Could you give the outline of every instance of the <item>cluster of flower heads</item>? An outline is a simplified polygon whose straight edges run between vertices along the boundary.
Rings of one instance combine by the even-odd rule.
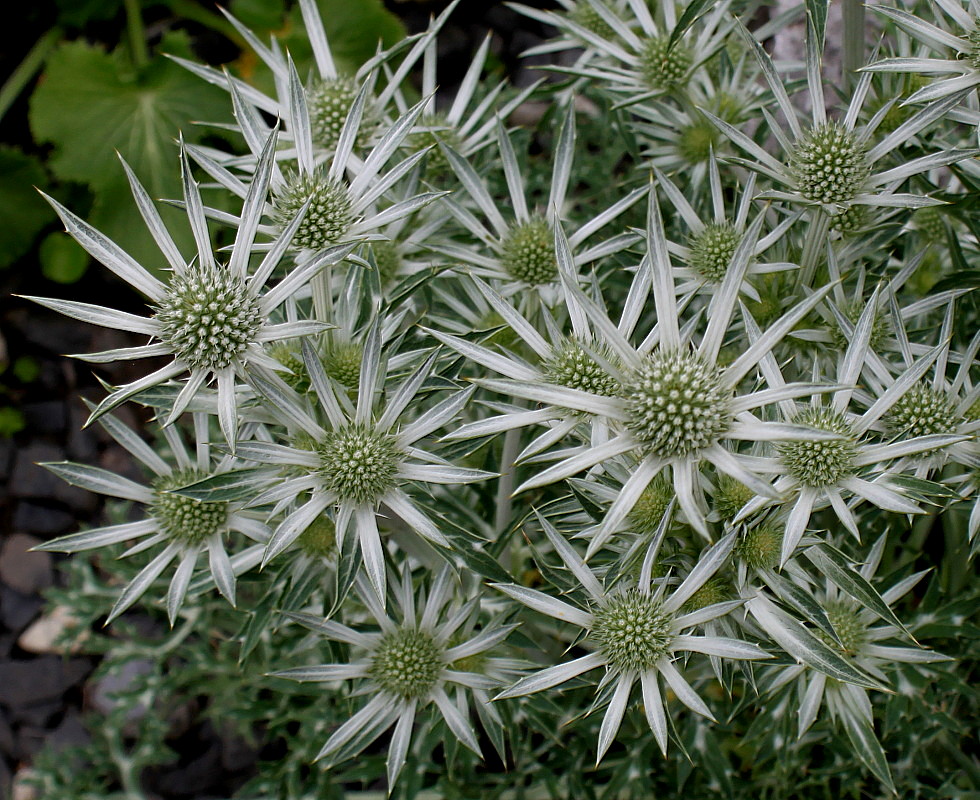
[[[954,167],[975,158],[968,122],[980,79],[975,8],[938,0],[957,30],[881,5],[875,11],[945,58],[882,57],[846,84],[842,106],[825,102],[821,32],[809,22],[805,64],[775,64],[759,43],[793,17],[749,31],[722,1],[692,21],[670,2],[563,0],[561,11],[523,10],[559,32],[539,53],[564,53],[556,82],[517,91],[486,76],[487,39],[453,93],[437,88],[435,46],[452,6],[429,27],[346,76],[338,73],[313,0],[300,0],[316,66],[307,82],[289,55],[231,20],[276,78],[274,97],[210,67],[181,63],[229,92],[246,154],[182,145],[183,207],[197,246],[182,254],[137,177],[126,167],[136,203],[167,265],[161,272],[144,266],[53,200],[68,230],[88,252],[147,298],[146,317],[68,300],[37,301],[78,319],[150,338],[146,344],[81,357],[95,363],[162,357],[169,362],[109,394],[91,416],[153,473],[145,486],[88,465],[48,465],[70,483],[146,506],[143,519],[62,537],[45,547],[68,552],[133,542],[121,555],[149,559],[119,597],[110,620],[132,606],[176,563],[165,598],[173,622],[193,595],[214,586],[234,605],[237,576],[256,572],[295,590],[281,594],[283,616],[336,643],[337,664],[287,666],[277,675],[349,693],[357,709],[319,753],[333,765],[355,756],[393,725],[387,772],[392,786],[409,756],[416,717],[430,706],[447,735],[479,755],[483,737],[507,760],[507,729],[499,708],[601,669],[592,711],[601,711],[596,762],[613,747],[626,715],[640,715],[665,754],[676,715],[719,716],[725,701],[705,702],[707,684],[743,676],[740,695],[795,697],[779,706],[802,737],[826,707],[881,782],[891,781],[874,732],[869,691],[888,689],[893,664],[938,662],[891,608],[923,575],[882,586],[874,577],[888,530],[908,530],[912,517],[956,504],[968,509],[971,542],[980,528],[980,384],[976,365],[980,335],[960,341],[963,289],[922,290],[947,227],[938,197],[962,190]],[[579,137],[582,116],[612,117],[633,148],[601,186],[590,185]],[[530,96],[551,99],[553,127],[538,137],[549,158],[529,156],[526,135],[507,126],[510,113]],[[128,399],[156,409],[166,458],[110,414]],[[911,95],[873,107],[878,72],[938,75]],[[205,206],[193,166],[239,206]],[[216,250],[211,232],[230,227],[234,245]],[[582,213],[583,191],[600,196],[600,212]],[[405,80],[421,64],[421,100]],[[537,636],[513,639],[521,622],[534,623]]]

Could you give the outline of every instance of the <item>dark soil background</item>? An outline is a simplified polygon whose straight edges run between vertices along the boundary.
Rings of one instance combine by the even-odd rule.
[[[123,333],[77,323],[23,300],[16,295],[56,296],[145,313],[139,297],[105,270],[93,264],[79,283],[63,287],[42,277],[35,250],[0,274],[0,402],[22,413],[26,426],[13,436],[0,436],[0,798],[30,799],[38,795],[14,777],[28,769],[40,749],[83,743],[88,736],[79,715],[98,710],[108,687],[85,684],[96,665],[96,658],[61,654],[53,643],[64,611],[45,608],[44,591],[59,582],[58,556],[28,550],[42,541],[102,522],[102,498],[64,484],[37,463],[72,460],[138,476],[130,457],[98,428],[80,429],[87,415],[81,397],[99,400],[104,394],[90,365],[63,356],[135,344]],[[490,29],[495,32],[493,49],[516,83],[523,84],[536,77],[518,55],[547,37],[549,33],[499,2],[463,0],[440,37],[440,75],[463,75],[472,53]],[[256,755],[235,741],[224,741],[209,727],[185,743],[188,750],[171,769],[162,769],[147,777],[151,794],[160,798],[227,797],[249,772]],[[5,81],[40,35],[49,29],[59,10],[55,3],[20,3],[7,9],[0,35],[0,79]],[[27,122],[28,87],[8,111],[0,124],[0,143],[36,152]],[[403,19],[409,31],[421,30],[446,2],[389,2],[389,7]],[[196,42],[200,59],[218,64],[235,58],[235,46],[204,29]],[[116,18],[78,30],[76,35],[113,46],[124,26]],[[98,377],[117,385],[144,374],[143,365],[123,364],[98,369]],[[139,425],[137,414],[127,406],[119,412],[124,421]],[[554,6],[547,0],[525,0],[529,5]],[[77,0],[58,0],[62,9]]]

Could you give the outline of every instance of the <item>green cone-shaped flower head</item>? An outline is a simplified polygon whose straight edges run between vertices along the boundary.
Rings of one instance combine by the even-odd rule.
[[[631,589],[620,594],[614,595],[593,611],[594,620],[590,635],[611,666],[622,672],[633,672],[649,670],[661,659],[667,655],[673,639],[671,628],[672,616],[664,611],[660,602],[636,589]]]
[[[416,628],[405,626],[384,635],[372,659],[370,670],[371,675],[383,689],[405,700],[422,699],[431,691],[445,665],[444,652],[430,633]]]
[[[175,356],[193,369],[220,370],[232,364],[254,340],[263,320],[257,301],[250,291],[244,279],[219,266],[204,266],[197,263],[188,266],[184,272],[173,277],[167,294],[157,307],[156,318],[163,326],[162,338],[170,347]]]
[[[172,493],[171,490],[184,487],[208,477],[206,473],[192,469],[177,471],[154,482],[157,499],[150,508],[150,513],[163,533],[172,539],[190,544],[198,544],[224,529],[228,518],[228,504],[224,502],[214,502],[202,501]]]
[[[339,500],[359,504],[374,503],[394,485],[394,479],[399,467],[401,454],[395,445],[393,437],[358,425],[352,425],[330,433],[317,447],[320,460],[320,473],[328,489],[336,494]]]
[[[667,459],[696,454],[718,441],[730,428],[733,418],[730,408],[730,393],[721,388],[721,370],[696,354],[677,350],[660,350],[650,355],[634,373],[624,392],[629,417],[627,425],[636,437],[657,457]]]

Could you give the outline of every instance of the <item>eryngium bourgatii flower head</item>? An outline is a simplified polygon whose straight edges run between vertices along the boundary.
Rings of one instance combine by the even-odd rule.
[[[921,78],[924,84],[906,100],[907,104],[924,103],[958,94],[964,91],[973,92],[980,84],[980,10],[973,0],[961,4],[960,0],[943,0],[932,5],[938,25],[933,23],[919,15],[903,9],[882,5],[869,6],[872,10],[894,22],[919,43],[943,54],[942,58],[923,58],[920,52],[893,58],[885,58],[863,68],[870,72],[910,73]],[[929,82],[927,77],[938,76],[935,81]]]
[[[974,156],[978,151],[948,148],[883,170],[876,170],[876,164],[953,108],[971,89],[965,89],[933,102],[874,142],[883,116],[878,116],[866,125],[858,127],[860,112],[870,89],[871,73],[863,73],[840,122],[827,118],[823,94],[818,47],[806,47],[808,89],[812,99],[812,118],[808,125],[803,123],[767,52],[739,22],[736,27],[761,64],[788,130],[778,131],[775,138],[787,148],[782,162],[749,137],[725,121],[707,111],[702,112],[750,158],[738,160],[750,169],[754,168],[784,187],[762,193],[762,197],[822,208],[832,216],[847,210],[852,205],[916,208],[940,203],[923,195],[897,192],[906,178]],[[775,114],[767,116],[771,126],[777,124]]]
[[[49,199],[71,235],[95,258],[147,297],[154,314],[145,318],[103,307],[73,301],[35,298],[37,302],[74,318],[141,335],[148,335],[157,341],[146,345],[77,357],[98,363],[154,357],[171,356],[172,362],[145,377],[114,390],[92,413],[93,420],[140,392],[189,372],[165,421],[175,421],[209,380],[216,380],[220,426],[228,442],[234,445],[238,423],[235,386],[238,380],[247,381],[251,373],[281,366],[266,353],[265,344],[320,332],[331,326],[317,321],[273,322],[273,313],[328,264],[340,261],[351,247],[329,248],[291,271],[290,276],[269,290],[265,286],[283,257],[307,210],[304,205],[270,245],[258,266],[250,270],[251,251],[256,240],[274,166],[277,135],[274,131],[266,142],[250,189],[246,192],[238,232],[228,261],[213,249],[198,186],[191,175],[186,153],[181,152],[185,209],[197,246],[196,258],[189,264],[184,260],[142,185],[124,162],[131,189],[148,228],[172,272],[166,284],[111,241],[55,201]]]
[[[162,548],[122,591],[108,616],[108,623],[135,604],[174,560],[178,562],[167,593],[167,610],[172,626],[179,616],[200,556],[207,552],[210,571],[210,581],[230,603],[235,604],[236,575],[255,564],[254,560],[232,560],[227,551],[230,532],[239,532],[263,547],[272,534],[263,522],[265,515],[243,510],[244,501],[210,500],[174,493],[212,476],[220,476],[242,465],[232,456],[213,459],[207,440],[199,435],[207,430],[207,415],[195,412],[194,419],[198,440],[193,458],[180,432],[173,426],[164,429],[173,463],[160,457],[134,432],[110,414],[99,417],[99,422],[117,442],[131,452],[154,476],[148,487],[104,470],[73,463],[53,463],[43,465],[71,484],[112,497],[120,498],[144,505],[147,513],[142,520],[96,528],[45,542],[39,549],[73,553],[142,539],[123,554],[123,558],[159,544]]]
[[[876,363],[877,357],[869,347],[880,291],[876,289],[855,326],[849,346],[837,364],[836,385],[843,388],[834,389],[828,401],[822,396],[813,395],[809,404],[799,408],[792,399],[779,405],[790,422],[837,434],[834,441],[800,441],[779,443],[776,448],[780,474],[774,485],[782,498],[796,497],[783,502],[792,503],[786,522],[780,563],[784,564],[791,557],[804,533],[814,508],[830,504],[847,530],[860,540],[858,524],[850,510],[861,500],[867,500],[885,510],[905,514],[921,513],[923,509],[881,478],[901,469],[899,459],[961,442],[967,437],[950,434],[927,435],[886,444],[876,443],[868,434],[914,386],[914,381],[932,361],[922,361],[911,366],[860,415],[852,414],[848,408],[866,361]],[[743,507],[733,522],[739,522],[772,502],[763,498],[756,498]],[[878,465],[873,475],[861,477],[870,465]],[[844,501],[844,491],[855,496],[850,503]],[[937,356],[941,348],[934,348],[932,359]]]
[[[524,678],[500,694],[498,698],[517,697],[547,689],[602,666],[607,672],[601,686],[616,685],[601,727],[596,759],[597,765],[617,735],[635,682],[640,681],[646,718],[664,755],[667,748],[667,721],[660,680],[691,710],[713,720],[712,713],[675,666],[679,653],[699,653],[735,659],[761,659],[769,657],[766,652],[748,642],[719,636],[695,636],[683,633],[694,626],[721,617],[738,605],[730,602],[714,603],[688,613],[683,607],[729,558],[736,541],[733,532],[704,551],[695,568],[668,594],[666,581],[654,587],[651,578],[652,559],[647,558],[636,585],[607,590],[554,526],[539,514],[538,519],[549,541],[589,597],[585,610],[536,590],[513,584],[494,584],[498,589],[537,611],[585,630],[584,646],[593,651],[574,660],[548,668]]]
[[[699,340],[681,325],[672,269],[655,192],[651,192],[647,252],[635,273],[631,290],[632,311],[623,315],[618,327],[602,318],[604,311],[578,287],[568,242],[559,226],[555,242],[564,298],[578,335],[588,335],[585,325],[592,325],[610,354],[607,370],[623,387],[610,396],[604,384],[570,386],[541,380],[542,375],[515,360],[454,337],[436,333],[437,338],[512,380],[476,380],[481,387],[531,401],[548,404],[548,408],[502,416],[467,425],[449,438],[483,435],[554,417],[569,418],[568,410],[585,413],[604,425],[603,440],[587,448],[571,450],[569,455],[524,481],[517,492],[550,484],[622,455],[631,474],[594,533],[587,557],[595,553],[627,519],[646,488],[661,472],[669,474],[679,505],[690,525],[707,538],[707,506],[698,474],[704,461],[765,497],[775,498],[776,492],[756,469],[756,462],[723,445],[723,440],[823,440],[840,438],[838,434],[791,423],[781,424],[762,421],[745,412],[778,399],[811,392],[812,385],[794,385],[737,396],[736,388],[784,335],[825,297],[831,288],[826,286],[784,314],[746,352],[724,369],[718,364],[722,341],[730,323],[762,219],[757,217],[739,245],[740,254],[712,298],[708,322]],[[497,295],[484,292],[493,305],[530,347],[548,361],[553,357],[551,348],[527,321]],[[657,345],[635,346],[630,342],[642,308],[652,290],[658,325]],[[569,420],[568,432],[582,420]]]
[[[430,542],[446,548],[450,544],[437,525],[402,488],[410,484],[462,484],[489,479],[494,473],[451,466],[419,448],[419,442],[455,418],[476,388],[460,391],[422,412],[413,402],[435,363],[435,354],[419,365],[400,386],[379,402],[384,378],[380,323],[376,321],[365,336],[355,406],[352,410],[347,388],[328,376],[310,343],[304,340],[303,359],[320,408],[314,410],[282,381],[255,379],[255,386],[266,402],[293,420],[297,432],[292,445],[272,443],[254,449],[244,442],[240,451],[257,461],[280,467],[284,471],[252,502],[294,504],[270,540],[264,558],[264,564],[291,545],[328,507],[335,506],[336,532],[339,548],[353,526],[370,581],[380,598],[385,598],[384,548],[378,526],[378,518],[395,515]]]
[[[555,168],[547,198],[541,201],[543,213],[529,204],[524,180],[510,134],[500,123],[497,128],[497,143],[507,181],[508,201],[497,205],[487,182],[463,156],[448,146],[443,146],[445,155],[469,197],[457,201],[455,197],[443,201],[446,207],[479,245],[435,244],[432,249],[471,267],[471,275],[502,282],[501,294],[505,297],[519,295],[522,307],[538,302],[544,288],[558,281],[559,272],[554,245],[555,229],[565,218],[576,131],[574,106],[568,103],[557,137],[553,157]],[[569,239],[575,269],[620,251],[639,240],[638,235],[627,233],[589,247],[584,246],[585,241],[620,216],[646,193],[645,186],[634,190],[575,230]],[[473,210],[463,205],[467,199],[487,222],[475,218]],[[500,208],[510,209],[513,217],[508,219]],[[529,292],[527,287],[536,287],[537,291]]]
[[[393,595],[401,612],[393,619],[381,606],[373,588],[359,575],[353,588],[380,627],[380,632],[362,633],[340,623],[308,614],[290,614],[286,616],[331,640],[350,645],[357,656],[350,663],[291,668],[274,674],[279,677],[304,682],[358,681],[359,692],[372,698],[329,738],[316,758],[328,760],[344,748],[346,758],[354,757],[391,726],[395,724],[387,765],[388,788],[392,791],[404,763],[417,713],[434,703],[454,738],[480,756],[480,749],[475,732],[458,704],[466,693],[480,706],[480,715],[485,724],[503,724],[486,692],[501,686],[500,676],[511,673],[510,661],[489,654],[517,625],[490,626],[472,635],[472,625],[479,613],[478,599],[464,607],[460,601],[449,602],[454,589],[450,570],[446,567],[437,574],[424,601],[414,598],[408,570],[395,583]],[[349,744],[359,736],[355,750]]]

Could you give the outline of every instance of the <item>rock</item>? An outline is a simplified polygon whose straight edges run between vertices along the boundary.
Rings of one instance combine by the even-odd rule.
[[[36,620],[26,628],[17,640],[18,646],[24,651],[37,654],[74,654],[79,652],[89,636],[89,631],[76,632],[69,644],[59,643],[65,634],[78,626],[80,622],[67,606],[57,606],[49,613]]]
[[[39,613],[44,605],[44,601],[40,597],[24,595],[0,583],[0,620],[5,628],[13,632],[18,633],[26,627]]]
[[[65,661],[62,657],[52,655],[26,660],[11,661],[0,663],[0,704],[16,709],[58,699],[68,689],[83,680],[91,670],[91,666],[87,660],[76,659]]]
[[[5,755],[13,759],[17,757],[16,746],[14,734],[10,724],[6,718],[6,715],[0,714],[0,761],[3,761],[2,755]]]
[[[18,501],[15,506],[13,516],[12,527],[17,530],[44,536],[50,536],[70,532],[76,525],[75,515],[61,509],[28,501]]]
[[[4,758],[0,758],[0,800],[9,800],[11,793],[12,773]]]
[[[72,747],[84,746],[91,741],[91,736],[77,713],[69,712],[55,730],[49,734],[46,743],[48,747],[57,752]]]
[[[17,452],[11,477],[8,488],[10,495],[19,498],[33,498],[64,503],[71,508],[84,513],[89,513],[97,507],[100,501],[96,494],[68,484],[51,472],[38,464],[46,462],[60,462],[65,460],[65,454],[63,450],[49,443],[35,442],[21,449]]]
[[[43,543],[41,540],[29,535],[18,533],[7,539],[0,551],[0,580],[7,586],[22,594],[29,595],[38,593],[52,584],[53,580],[52,555],[47,552],[31,552],[31,548]]]
[[[33,780],[37,777],[35,771],[29,768],[21,767],[12,778],[11,800],[40,800],[40,792]]]
[[[34,434],[60,434],[66,430],[67,420],[67,410],[64,402],[60,400],[46,400],[41,402],[25,403],[21,408],[29,427]]]
[[[37,748],[31,743],[38,739],[42,740],[49,734],[49,729],[60,716],[63,711],[63,702],[61,696],[57,698],[13,709],[9,713],[10,722],[15,728],[19,727],[17,738],[20,744],[20,752],[23,758],[25,753],[33,753]]]
[[[87,688],[87,700],[90,707],[101,714],[108,716],[120,702],[116,695],[124,692],[131,691],[136,680],[153,671],[153,662],[147,659],[130,659],[112,672],[92,682]],[[140,704],[131,707],[125,720],[126,728],[142,719],[147,714],[147,706]]]

